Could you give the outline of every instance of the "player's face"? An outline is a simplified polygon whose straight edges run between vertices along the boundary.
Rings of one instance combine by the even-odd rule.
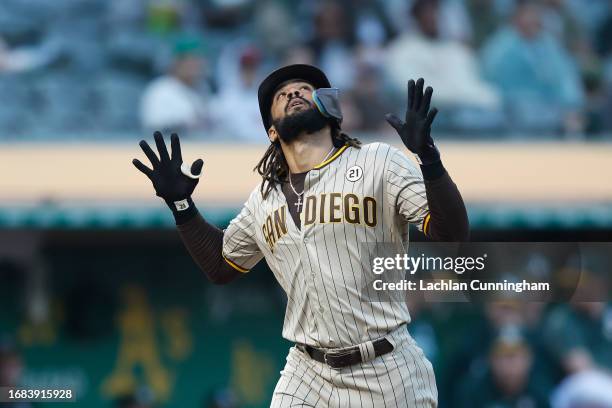
[[[314,103],[312,97],[314,87],[308,83],[303,81],[295,81],[287,84],[280,88],[274,95],[271,108],[271,115],[273,120],[279,120],[285,117],[314,107]]]

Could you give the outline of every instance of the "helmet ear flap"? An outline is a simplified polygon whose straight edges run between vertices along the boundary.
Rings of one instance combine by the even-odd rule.
[[[334,119],[339,128],[343,118],[340,106],[339,95],[339,88],[319,88],[314,91],[312,95],[313,100],[317,108],[322,115],[327,118]]]

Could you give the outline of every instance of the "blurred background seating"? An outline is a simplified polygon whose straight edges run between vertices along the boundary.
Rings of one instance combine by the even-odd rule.
[[[252,91],[267,72],[282,63],[303,62],[318,64],[342,92],[346,131],[375,133],[384,127],[383,111],[401,111],[407,78],[422,76],[435,88],[435,102],[442,110],[435,129],[450,137],[527,138],[601,137],[611,131],[612,71],[611,45],[612,7],[608,1],[550,0],[380,0],[254,1],[158,0],[111,1],[89,0],[6,0],[0,6],[0,86],[6,86],[0,110],[0,140],[27,139],[95,138],[101,134],[113,139],[131,137],[156,125],[142,117],[140,104],[148,85],[176,68],[177,50],[189,39],[200,41],[198,72],[186,88],[202,99],[203,120],[197,126],[175,123],[165,124],[201,139],[266,141],[262,128],[251,120],[229,121],[228,103],[239,103],[248,118],[257,108]]]

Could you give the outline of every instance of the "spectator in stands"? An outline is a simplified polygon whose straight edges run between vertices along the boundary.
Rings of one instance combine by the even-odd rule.
[[[473,30],[465,0],[441,0],[438,21],[441,37],[449,40],[466,43],[469,43],[473,34]]]
[[[21,356],[9,340],[3,340],[0,344],[0,386],[5,387],[13,387],[19,385],[21,374],[23,367]]]
[[[474,34],[472,24],[468,7],[471,0],[438,0],[439,11],[437,20],[440,31],[440,36],[444,39],[468,43]],[[418,0],[378,0],[383,4],[392,26],[397,33],[413,30],[413,26],[416,22],[411,18],[407,21],[406,16],[411,15],[411,10],[414,4]],[[488,3],[496,3],[489,0],[482,0]]]
[[[583,88],[577,69],[570,56],[556,38],[542,29],[542,10],[541,5],[532,0],[517,0],[517,4],[509,25],[503,27],[485,44],[482,55],[484,75],[501,90],[506,107],[511,116],[511,122],[516,127],[537,130],[564,130],[571,133],[580,132],[582,127],[580,112],[584,102]]]
[[[382,69],[377,65],[363,61],[357,66],[357,84],[352,93],[353,100],[358,113],[356,128],[360,131],[368,131],[372,132],[381,130],[388,131],[388,125],[384,119],[386,113],[392,111],[392,106],[384,91],[384,81],[382,75]]]
[[[258,7],[254,10],[253,23],[254,33],[258,43],[261,48],[266,50],[266,54],[274,57],[278,57],[293,49],[300,38],[300,32],[299,27],[295,21],[296,16],[291,11],[286,3],[282,3],[275,0],[264,0],[259,2]]]
[[[344,90],[351,89],[355,83],[354,54],[353,49],[355,42],[354,26],[346,10],[338,0],[326,0],[317,4],[313,18],[313,37],[308,41],[307,45],[313,52],[315,63],[325,72],[334,86]]]
[[[486,302],[483,308],[484,319],[479,321],[474,329],[473,333],[477,333],[477,339],[470,339],[469,341],[472,346],[472,355],[478,353],[489,345],[504,327],[519,327],[523,336],[527,335],[528,320],[526,312],[527,308],[526,303],[515,299],[499,300]]]
[[[561,368],[568,374],[580,372],[599,368],[612,369],[612,306],[604,302],[586,301],[588,302],[574,302],[569,305],[560,305],[553,309],[547,317],[542,331],[546,349]]]
[[[214,119],[216,133],[220,134],[227,140],[239,140],[261,142],[267,140],[263,136],[265,132],[261,125],[261,117],[257,100],[257,89],[260,77],[259,72],[262,56],[259,50],[251,45],[241,47],[237,46],[227,47],[227,54],[219,57],[224,63],[220,63],[219,78],[219,92],[211,101],[211,112]]]
[[[567,49],[575,63],[583,82],[584,96],[584,129],[588,133],[597,133],[603,126],[603,107],[606,101],[603,95],[604,87],[602,81],[602,74],[601,63],[595,51],[595,42],[590,39],[588,33],[568,5],[568,0],[541,0],[543,9],[542,16],[542,25],[544,30],[554,36]]]
[[[560,41],[575,55],[578,53],[585,52],[584,48],[591,48],[589,43],[587,34],[577,19],[566,5],[566,0],[541,0],[542,8],[542,23],[544,30],[553,35]]]
[[[23,362],[20,354],[9,340],[0,339],[0,387],[19,387],[23,368]],[[31,404],[27,402],[18,402],[14,403],[8,403],[0,404],[0,406],[10,408],[30,408]]]
[[[540,353],[539,361],[547,363],[552,374],[557,380],[569,374],[603,368],[608,370],[612,368],[612,307],[607,301],[610,291],[609,267],[612,262],[612,253],[606,252],[601,246],[584,244],[580,249],[580,258],[570,257],[564,266],[556,270],[554,274],[555,298],[570,303],[560,303],[549,309],[537,329],[537,337]]]
[[[551,396],[551,408],[579,408],[583,407],[590,408],[612,408],[612,377],[610,373],[598,371],[588,371],[572,375],[562,381],[554,391]]]
[[[500,3],[488,0],[466,0],[466,6],[469,16],[472,29],[471,43],[475,48],[480,48],[484,43],[496,30],[499,25],[502,21],[502,12],[498,5]]]
[[[396,31],[381,0],[340,0],[343,7],[349,14],[349,21],[353,22],[355,39],[357,45],[361,46],[378,48],[387,43],[389,40],[397,35]]]
[[[398,38],[389,45],[385,61],[385,69],[391,83],[395,90],[403,95],[406,86],[407,78],[415,78],[424,77],[429,85],[433,87],[435,91],[436,104],[451,107],[475,107],[490,110],[497,110],[499,103],[499,98],[495,90],[480,78],[476,56],[474,52],[466,46],[458,41],[446,40],[441,36],[438,22],[439,0],[415,0],[411,12],[416,23],[414,31],[405,33]]]
[[[474,367],[462,381],[458,391],[456,406],[469,408],[474,407],[542,407],[547,406],[547,395],[552,386],[546,379],[533,370],[533,352],[529,343],[516,326],[506,326],[501,328],[497,335],[488,348],[488,354],[481,369]]]
[[[457,384],[456,380],[464,375],[468,366],[470,374],[473,378],[468,382],[477,384],[485,380],[479,377],[489,370],[487,366],[489,357],[486,353],[503,333],[507,333],[520,335],[521,342],[527,343],[530,353],[536,356],[530,364],[530,371],[534,381],[541,384],[548,383],[548,379],[552,378],[550,363],[544,356],[539,331],[540,323],[530,315],[534,310],[530,302],[522,301],[518,299],[503,299],[505,300],[488,301],[483,304],[483,310],[477,314],[472,324],[462,324],[453,331],[460,333],[454,341],[446,346],[445,354],[448,358],[446,374],[440,387],[449,395],[454,395],[457,389]],[[537,309],[541,309],[541,304],[538,304]],[[462,388],[469,387],[465,384]],[[538,310],[534,311],[539,314]]]
[[[174,47],[174,60],[167,74],[155,79],[145,90],[141,100],[140,113],[142,126],[148,131],[155,130],[185,133],[209,130],[211,126],[206,97],[202,94],[207,92],[202,86],[202,79],[206,61],[203,56],[202,46],[197,39],[185,37],[177,41]]]

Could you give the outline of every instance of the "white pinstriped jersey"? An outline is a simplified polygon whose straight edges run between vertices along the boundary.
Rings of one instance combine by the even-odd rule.
[[[429,218],[424,183],[420,169],[402,151],[383,143],[371,143],[358,148],[344,146],[328,159],[309,172],[304,181],[304,204],[301,215],[301,229],[297,228],[287,208],[287,201],[280,188],[273,189],[264,201],[259,186],[252,192],[239,215],[232,221],[224,233],[223,255],[230,265],[245,273],[264,257],[288,297],[282,336],[291,341],[324,348],[346,347],[384,336],[402,324],[411,321],[401,290],[389,295],[395,297],[392,302],[373,302],[365,296],[362,289],[366,274],[372,275],[371,268],[362,263],[362,251],[376,243],[389,243],[398,254],[407,251],[409,223],[416,224],[419,229],[427,228]]]

